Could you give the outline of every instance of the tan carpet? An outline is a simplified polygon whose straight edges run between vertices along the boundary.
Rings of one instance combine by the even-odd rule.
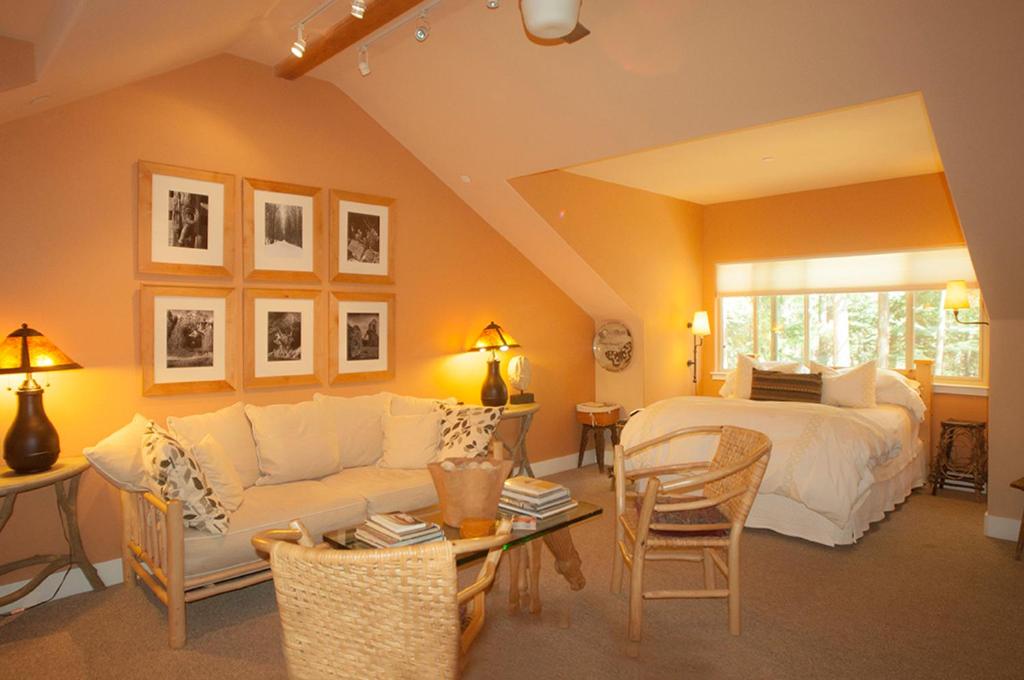
[[[589,583],[584,591],[572,593],[546,562],[541,583],[545,608],[540,617],[507,614],[504,570],[489,599],[489,622],[472,650],[465,678],[764,678],[1024,678],[1024,563],[1012,561],[1012,544],[982,536],[984,506],[963,493],[947,492],[935,498],[918,493],[852,547],[832,549],[758,530],[745,532],[743,564],[743,636],[729,636],[724,601],[652,601],[645,608],[644,640],[638,661],[625,657],[626,599],[608,593],[612,526],[610,513],[573,531]],[[162,607],[141,589],[118,587],[63,599],[35,609],[0,627],[0,678],[276,678],[285,676],[272,585],[265,584],[190,605],[188,648],[177,652],[167,649]],[[609,511],[612,497],[606,480],[592,467],[559,475],[579,496],[599,502]],[[700,584],[699,566],[656,565],[653,582]],[[573,627],[564,631],[557,627],[560,610],[572,605]]]

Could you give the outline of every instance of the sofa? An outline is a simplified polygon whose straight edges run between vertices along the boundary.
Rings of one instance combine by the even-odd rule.
[[[220,491],[230,512],[224,534],[186,526],[189,517],[180,500],[165,500],[147,475],[139,440],[155,425],[141,415],[84,453],[99,473],[120,489],[122,512],[122,556],[125,583],[134,587],[140,580],[167,606],[170,646],[177,649],[186,643],[186,604],[271,579],[268,563],[254,550],[250,539],[262,530],[285,527],[299,519],[319,542],[326,530],[357,526],[373,513],[415,510],[438,502],[426,463],[446,456],[442,431],[459,429],[446,426],[445,418],[468,417],[481,408],[457,406],[455,400],[428,399],[383,393],[348,398],[318,394],[307,403],[258,407],[239,403],[211,413],[168,418],[166,430],[198,456],[203,446],[215,442],[222,468],[199,456],[205,478],[216,488],[218,477],[230,478]],[[492,427],[479,430],[486,434],[485,449],[491,446]]]

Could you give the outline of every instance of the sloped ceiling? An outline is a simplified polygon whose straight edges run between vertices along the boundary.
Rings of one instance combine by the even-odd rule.
[[[431,15],[430,40],[416,44],[409,26],[376,43],[370,50],[371,76],[359,76],[354,47],[312,72],[338,85],[592,314],[604,312],[599,286],[573,252],[507,183],[511,178],[915,92],[923,95],[948,180],[993,318],[1024,318],[1024,268],[1018,265],[1024,242],[1018,206],[1024,131],[1018,120],[1024,105],[1024,43],[1018,36],[1024,21],[1024,3],[1008,0],[980,3],[937,3],[932,0],[861,0],[855,3],[796,0],[722,2],[715,0],[585,0],[581,18],[594,34],[573,45],[541,46],[525,37],[516,2],[505,0],[499,10],[487,10],[482,0],[445,0]],[[280,59],[292,39],[290,26],[317,3],[290,0],[158,1],[54,1],[54,12],[67,28],[38,83],[0,94],[0,121],[227,50],[271,65]],[[26,3],[2,6],[0,33],[6,35],[6,17]],[[60,32],[46,28],[46,36],[16,36],[51,43]],[[33,110],[26,102],[44,93],[52,98]]]

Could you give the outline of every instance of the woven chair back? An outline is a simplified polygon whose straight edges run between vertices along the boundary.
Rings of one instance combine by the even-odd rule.
[[[327,550],[308,548],[280,541],[271,550],[270,559],[284,639],[284,647],[290,678],[377,678],[386,679],[457,678],[460,631],[457,600],[457,576],[454,554],[448,541],[388,550]]]
[[[704,494],[710,497],[729,494],[744,488],[745,492],[724,502],[719,507],[735,526],[742,527],[754,501],[769,460],[771,441],[762,433],[748,429],[729,426],[723,426],[716,452],[711,462],[709,472],[740,464],[746,459],[752,459],[752,463],[735,473],[724,478],[707,484]]]

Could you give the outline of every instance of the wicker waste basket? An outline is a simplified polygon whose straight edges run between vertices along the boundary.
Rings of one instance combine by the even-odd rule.
[[[512,461],[490,458],[452,458],[441,462],[431,463],[427,466],[437,491],[443,521],[447,525],[458,528],[462,525],[463,520],[471,518],[478,519],[495,518],[504,481],[512,469]],[[450,461],[454,469],[445,469],[444,464]]]

